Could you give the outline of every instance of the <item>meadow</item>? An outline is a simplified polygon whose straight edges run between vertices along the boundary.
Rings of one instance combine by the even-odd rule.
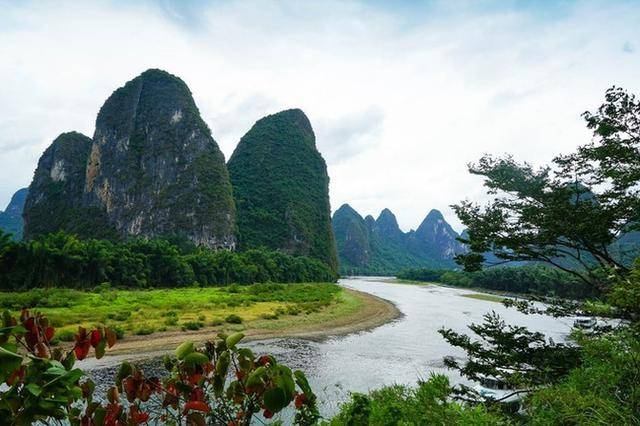
[[[35,289],[24,292],[0,292],[0,309],[16,313],[23,307],[44,313],[57,329],[57,338],[63,341],[71,341],[78,326],[91,327],[98,325],[106,325],[116,330],[120,338],[132,335],[147,335],[158,332],[179,330],[188,331],[209,327],[240,329],[257,325],[261,328],[285,328],[294,323],[315,322],[317,315],[330,316],[341,315],[358,309],[360,300],[349,296],[339,285],[328,283],[298,284],[274,284],[268,283],[242,286],[236,285],[221,287],[139,290],[114,289],[104,286],[91,291],[67,289]]]

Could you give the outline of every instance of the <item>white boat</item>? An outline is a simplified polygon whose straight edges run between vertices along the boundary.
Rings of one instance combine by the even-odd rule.
[[[573,326],[580,329],[589,331],[593,329],[597,324],[597,322],[596,318],[592,317],[577,317],[574,321]]]
[[[505,380],[499,377],[487,376],[482,375],[478,384],[472,388],[481,396],[481,397],[494,400],[509,405],[513,405],[514,411],[518,411],[520,408],[520,403],[526,393],[524,390],[513,389],[507,384]]]

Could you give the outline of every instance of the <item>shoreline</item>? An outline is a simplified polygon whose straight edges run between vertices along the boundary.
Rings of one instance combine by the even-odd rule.
[[[260,322],[253,327],[251,323],[246,329],[225,330],[229,332],[240,331],[245,334],[244,342],[282,338],[294,338],[318,341],[331,337],[367,331],[393,321],[404,316],[392,302],[370,294],[349,288],[343,287],[345,293],[358,299],[362,304],[356,311],[325,321],[320,318],[316,321],[311,322],[307,321],[303,324],[283,329],[260,327]],[[109,349],[104,357],[98,360],[93,357],[77,362],[76,366],[88,370],[103,368],[116,365],[123,361],[133,361],[161,356],[171,352],[182,342],[189,340],[197,344],[203,343],[223,330],[218,327],[209,327],[194,331],[177,331],[157,332],[147,336],[133,336],[118,342],[113,348]],[[322,312],[315,316],[321,317]]]

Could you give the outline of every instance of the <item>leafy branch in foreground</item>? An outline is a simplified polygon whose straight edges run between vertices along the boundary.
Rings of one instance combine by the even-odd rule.
[[[72,421],[80,419],[80,410],[73,404],[85,400],[94,387],[90,381],[80,382],[84,374],[80,369],[74,368],[75,361],[86,357],[92,347],[97,358],[103,357],[106,346],[112,347],[117,337],[114,332],[106,328],[98,328],[89,332],[81,327],[75,337],[75,346],[66,352],[52,345],[55,331],[45,316],[38,313],[31,315],[27,309],[21,311],[20,318],[13,317],[5,310],[2,320],[3,326],[0,330],[0,381],[5,382],[8,388],[0,391],[0,419],[11,419],[11,424],[27,425],[48,419],[67,419]],[[90,411],[96,406],[89,404],[85,410]]]
[[[569,155],[556,157],[551,165],[537,169],[526,163],[519,163],[510,157],[498,158],[487,156],[469,167],[471,173],[485,177],[486,192],[494,198],[484,208],[467,200],[453,207],[461,220],[467,226],[469,253],[461,255],[458,260],[469,270],[479,269],[485,260],[484,253],[491,251],[502,261],[536,261],[548,263],[573,275],[593,286],[601,289],[607,286],[607,276],[612,272],[623,276],[630,272],[622,254],[612,246],[621,235],[639,228],[640,209],[640,102],[632,95],[616,87],[607,90],[604,104],[594,113],[584,113],[588,128],[593,130],[594,141]]]
[[[301,425],[316,424],[320,417],[316,403],[316,398],[304,374],[300,371],[293,372],[270,355],[256,356],[249,349],[236,346],[244,336],[241,332],[228,336],[221,334],[202,348],[196,348],[192,342],[185,342],[176,349],[174,358],[165,356],[165,365],[170,375],[163,380],[147,377],[137,368],[126,362],[122,364],[115,379],[115,386],[109,389],[104,402],[95,401],[93,394],[96,385],[74,366],[76,359],[84,359],[93,347],[97,358],[104,356],[106,347],[114,346],[116,336],[109,328],[99,328],[89,331],[80,327],[73,347],[65,352],[53,344],[55,331],[45,316],[23,310],[18,320],[5,311],[0,330],[0,381],[7,383],[0,391],[0,424],[7,420],[9,424],[28,425],[38,422],[64,421],[74,425],[117,426],[145,424],[171,424],[248,426],[259,413],[266,420],[293,403],[295,410],[295,423]]]
[[[439,332],[448,343],[465,351],[467,360],[462,364],[451,356],[444,359],[446,367],[458,370],[462,376],[478,382],[486,377],[497,378],[506,383],[510,389],[520,389],[529,390],[556,382],[580,364],[580,351],[578,347],[548,341],[542,333],[529,331],[524,327],[508,325],[495,312],[485,315],[483,323],[469,325],[469,329],[479,336],[480,340],[474,340],[469,336],[443,327]],[[462,387],[462,395],[473,393],[468,387]]]
[[[316,399],[302,371],[293,372],[287,367],[278,363],[273,356],[267,355],[256,357],[249,348],[237,348],[237,343],[244,337],[241,332],[228,336],[221,334],[214,340],[206,343],[203,348],[197,349],[192,342],[185,342],[175,350],[175,358],[166,356],[164,362],[170,376],[161,381],[156,378],[147,378],[140,370],[128,363],[123,363],[116,377],[116,385],[108,391],[107,419],[118,424],[125,424],[132,414],[120,400],[122,395],[126,398],[129,407],[137,407],[135,414],[141,420],[155,424],[236,425],[249,425],[259,412],[267,420],[293,402],[296,410],[295,423],[303,425],[315,424],[320,417],[316,405]]]

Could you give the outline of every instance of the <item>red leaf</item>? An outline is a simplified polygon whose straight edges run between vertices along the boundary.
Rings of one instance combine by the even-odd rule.
[[[26,329],[35,334],[36,332],[36,328],[35,319],[32,317],[28,317],[24,325]]]
[[[268,419],[273,417],[273,413],[271,412],[267,409],[265,409],[263,413],[263,416]]]
[[[108,328],[105,328],[105,334],[107,341],[108,347],[111,348],[116,342],[117,338],[116,333],[112,330]]]
[[[90,343],[89,341],[85,341],[80,343],[76,343],[74,350],[76,358],[79,360],[85,359],[90,350]]]
[[[91,346],[96,347],[100,341],[102,337],[100,331],[96,329],[91,332],[90,340]]]
[[[78,332],[75,336],[76,343],[77,342],[84,342],[82,341],[86,340],[86,329],[80,326],[78,328]]]
[[[184,408],[184,412],[186,412],[190,410],[194,410],[203,412],[208,413],[211,411],[210,407],[205,403],[201,401],[192,401],[187,403],[186,403]]]
[[[53,327],[50,326],[45,329],[44,334],[47,341],[51,341],[54,335],[55,331]]]

